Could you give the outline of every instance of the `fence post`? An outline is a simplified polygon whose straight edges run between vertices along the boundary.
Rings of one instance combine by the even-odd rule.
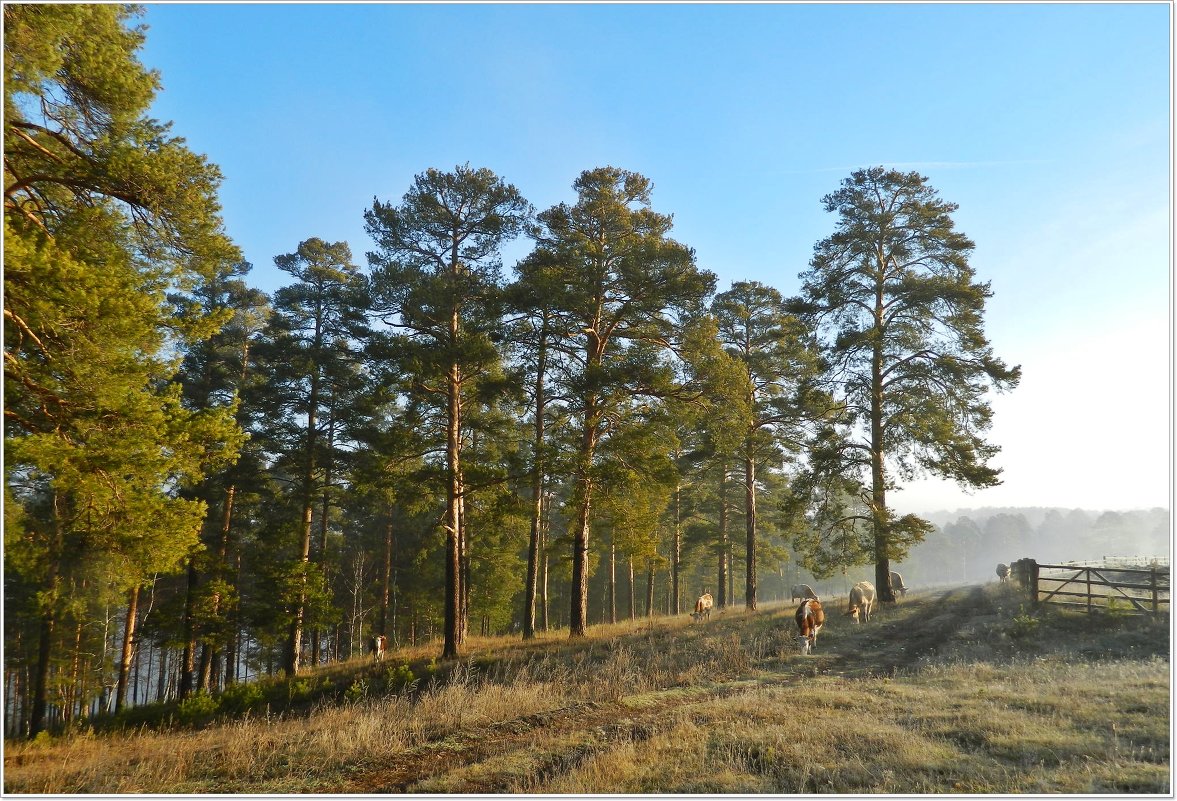
[[[1157,581],[1157,567],[1155,561],[1151,566],[1150,575],[1152,610],[1154,616],[1158,615],[1159,611],[1158,586]]]
[[[1028,564],[1029,580],[1031,600],[1034,607],[1037,607],[1039,603],[1039,566],[1035,559],[1027,559]]]
[[[1089,566],[1085,571],[1086,573],[1087,612],[1090,616],[1092,609],[1091,569]]]

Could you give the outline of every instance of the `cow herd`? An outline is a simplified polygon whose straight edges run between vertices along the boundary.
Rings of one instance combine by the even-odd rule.
[[[790,601],[801,600],[794,617],[798,632],[797,637],[801,653],[805,655],[812,653],[815,648],[818,634],[825,623],[825,611],[818,596],[808,584],[793,584],[790,591]],[[847,608],[842,614],[856,624],[869,622],[877,603],[877,591],[870,581],[860,581],[851,588],[848,595]],[[713,602],[711,594],[704,593],[696,603],[692,618],[698,620],[709,617]],[[892,592],[897,597],[905,597],[908,589],[901,574],[892,571],[889,575]],[[997,565],[996,572],[1000,582],[1008,582],[1011,572],[1011,566],[1002,563]]]
[[[794,617],[798,632],[797,639],[802,655],[814,652],[818,635],[825,622],[825,612],[820,599],[808,584],[796,584],[791,586],[790,601],[801,600]],[[856,624],[869,622],[877,601],[877,591],[870,581],[859,581],[849,591],[847,609],[842,614]],[[705,592],[697,601],[691,616],[695,621],[707,619],[713,606],[713,597]],[[891,589],[897,597],[904,597],[908,590],[901,575],[896,572],[890,572]]]
[[[825,622],[825,612],[819,598],[808,584],[796,584],[791,586],[790,601],[801,600],[794,616],[798,631],[797,639],[803,656],[812,653],[816,645],[817,636]],[[869,622],[876,605],[877,595],[874,585],[868,581],[859,581],[849,591],[847,610],[841,614],[856,624]],[[693,621],[708,620],[714,604],[713,596],[706,592],[697,599],[691,614]],[[388,639],[383,635],[373,635],[369,640],[369,654],[373,661],[383,661]],[[893,593],[899,597],[904,597],[908,590],[900,573],[892,571],[889,576]],[[1007,582],[1011,572],[1010,566],[1003,563],[997,565],[996,572],[1000,582]]]

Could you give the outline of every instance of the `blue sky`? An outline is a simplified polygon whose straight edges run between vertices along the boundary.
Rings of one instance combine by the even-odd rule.
[[[793,295],[815,243],[833,229],[819,201],[855,168],[880,164],[921,171],[946,199],[959,204],[957,226],[977,243],[971,264],[993,288],[986,325],[997,355],[1024,368],[1023,386],[994,400],[1005,485],[969,495],[937,481],[919,482],[892,497],[902,512],[988,505],[1047,505],[1118,509],[1170,505],[1170,262],[1170,7],[1164,3],[1121,4],[835,5],[324,5],[149,4],[143,20],[149,27],[142,61],[161,72],[164,89],[151,112],[222,169],[225,228],[253,264],[252,282],[269,292],[286,282],[272,260],[310,236],[349,243],[358,264],[371,247],[361,220],[372,199],[399,201],[417,172],[464,163],[491,169],[516,185],[538,209],[573,199],[572,182],[580,171],[608,164],[641,172],[654,182],[653,207],[675,216],[675,238],[695,248],[700,265],[717,273],[721,292],[736,280],[759,280]],[[529,247],[521,241],[504,251],[507,268]]]

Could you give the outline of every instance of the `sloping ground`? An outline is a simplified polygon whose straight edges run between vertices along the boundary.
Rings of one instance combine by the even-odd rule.
[[[960,645],[987,652],[983,664],[1007,662],[1006,675],[995,673],[988,682],[979,682],[965,669],[960,678],[971,692],[1017,682],[1018,674],[1049,676],[1045,656],[1090,625],[1088,620],[1065,622],[1053,636],[1035,637],[1036,619],[1012,609],[1017,600],[1005,587],[947,590],[881,610],[871,623],[857,627],[833,616],[820,638],[818,652],[809,658],[780,652],[765,657],[736,679],[621,697],[609,703],[590,702],[474,728],[408,750],[386,763],[353,778],[341,792],[913,792],[910,782],[895,784],[898,775],[918,768],[920,792],[1065,792],[1063,783],[1026,771],[1025,756],[1043,749],[1061,766],[1060,747],[1040,744],[1027,730],[1025,752],[1018,754],[1017,740],[973,732],[975,726],[940,725],[960,704],[949,688],[921,700],[919,690],[895,694],[894,683],[910,681],[916,667],[950,659]],[[1140,738],[1147,754],[1144,785],[1167,792],[1167,705],[1135,703],[1137,714],[1166,715],[1165,725]],[[879,714],[878,702],[888,698],[899,707],[885,707],[891,716],[902,717],[905,702],[924,707],[925,715],[906,715],[915,732],[930,726],[939,733],[917,748],[902,724],[886,738],[887,725],[862,725]],[[681,634],[695,639],[722,638],[749,621],[719,619]],[[1092,782],[1073,791],[1125,790],[1133,785],[1129,770]],[[1038,719],[1009,728],[1063,729],[1056,707],[1046,713],[1023,698]],[[764,720],[758,736],[735,736],[745,720],[739,710],[750,704]],[[1167,655],[1167,637],[1162,641],[1153,625],[1138,644],[1155,656]],[[801,731],[810,733],[813,747],[835,755],[826,767],[799,745]],[[788,609],[767,614],[767,625],[780,627],[783,647],[788,648]],[[712,766],[677,778],[666,775],[668,766],[701,763]],[[817,735],[838,719],[850,729],[827,741]],[[825,707],[840,711],[822,725],[811,718]],[[1018,656],[1036,655],[1044,665],[1014,664]],[[1100,759],[1098,747],[1077,753],[1086,762]],[[701,760],[688,744],[708,743]],[[906,750],[890,746],[893,739],[908,740]],[[726,744],[717,729],[733,732]],[[1083,677],[1099,685],[1100,676]],[[1155,665],[1158,677],[1168,671]]]
[[[1028,614],[1012,587],[992,585],[914,594],[859,627],[837,614],[838,600],[826,600],[830,616],[811,657],[796,652],[791,605],[716,613],[705,623],[661,619],[633,628],[600,627],[585,641],[558,637],[531,643],[486,644],[438,683],[321,707],[308,716],[243,721],[194,732],[83,738],[47,747],[23,746],[5,749],[6,792],[665,793],[1169,792],[1169,634],[1167,620],[1057,613]]]

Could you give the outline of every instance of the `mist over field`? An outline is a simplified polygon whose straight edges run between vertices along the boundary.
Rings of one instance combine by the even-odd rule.
[[[1170,511],[1160,508],[1120,511],[1106,511],[1044,507],[983,507],[938,511],[925,516],[937,529],[914,547],[904,560],[893,565],[909,586],[921,587],[996,581],[995,565],[1029,557],[1041,563],[1098,562],[1107,558],[1140,557],[1146,562],[1154,558],[1167,565],[1171,550]],[[826,580],[815,579],[802,569],[793,567],[793,577],[830,592],[843,592],[858,579],[871,579],[872,565],[849,568],[845,577],[838,575]]]
[[[938,512],[927,516],[939,529],[914,548],[898,569],[907,569],[915,582],[921,573],[966,582],[995,579],[994,568],[998,562],[1008,563],[1023,558],[1032,558],[1041,563],[1097,561],[1110,557],[1168,557],[1170,552],[1170,512],[1164,509],[1109,511],[1031,507],[1027,508],[985,508]]]

